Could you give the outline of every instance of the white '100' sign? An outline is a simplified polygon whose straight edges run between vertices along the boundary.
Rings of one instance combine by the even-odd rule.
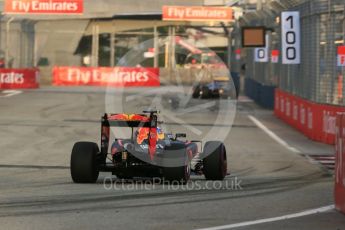
[[[300,13],[296,11],[288,11],[286,12],[282,12],[281,18],[282,32],[282,60],[283,64],[300,64],[301,60],[300,46],[301,42],[300,35]]]

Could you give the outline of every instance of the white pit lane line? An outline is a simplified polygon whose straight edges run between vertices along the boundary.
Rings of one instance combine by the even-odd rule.
[[[257,225],[261,224],[274,222],[292,219],[306,216],[313,215],[326,212],[333,210],[334,210],[335,206],[334,205],[330,205],[328,206],[322,207],[305,211],[293,214],[270,218],[244,222],[233,224],[220,226],[207,228],[199,229],[197,230],[220,230],[231,229],[249,226]]]
[[[264,124],[254,117],[250,115],[249,114],[249,119],[262,130],[269,136],[278,143],[290,151],[299,154],[301,154],[301,152],[297,149],[291,146],[285,141],[278,136],[273,132],[267,128]]]
[[[0,98],[5,98],[10,97],[23,93],[22,91],[16,90],[3,90],[5,91],[1,91]]]

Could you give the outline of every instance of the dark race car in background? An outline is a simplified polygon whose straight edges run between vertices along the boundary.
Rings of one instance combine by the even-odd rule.
[[[236,90],[228,77],[223,77],[219,78],[216,78],[210,83],[201,84],[197,85],[193,88],[193,92],[192,97],[195,98],[208,99],[217,98],[221,98],[225,99],[230,98],[234,95],[236,95]]]
[[[157,125],[157,111],[148,111],[143,114],[105,114],[102,118],[101,144],[100,149],[96,143],[88,142],[79,142],[74,145],[71,157],[71,175],[74,182],[79,183],[94,183],[97,179],[100,171],[109,172],[121,179],[130,179],[136,177],[158,177],[163,178],[167,181],[173,181],[186,182],[190,179],[191,172],[204,175],[207,180],[223,180],[227,174],[227,159],[225,147],[223,143],[216,141],[210,141],[205,144],[203,150],[199,151],[199,144],[202,148],[202,143],[199,141],[191,141],[181,140],[181,138],[186,138],[186,134],[165,134]],[[111,146],[111,152],[108,153],[110,138],[110,127],[127,127],[132,129],[131,137],[127,138],[115,138]]]

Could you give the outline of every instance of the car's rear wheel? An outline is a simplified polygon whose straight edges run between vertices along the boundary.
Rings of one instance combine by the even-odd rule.
[[[200,86],[196,86],[193,91],[192,97],[195,98],[195,99],[200,97]]]
[[[164,179],[166,182],[179,183],[184,184],[188,182],[190,178],[190,174],[191,170],[190,167],[190,163],[186,163],[184,166],[176,167],[168,167],[164,168],[164,174],[163,172],[164,178]]]
[[[71,174],[72,180],[76,183],[95,183],[97,180],[99,175],[99,171],[97,167],[97,162],[96,158],[99,151],[98,145],[96,143],[88,142],[79,142],[74,145],[71,156],[70,167]]]
[[[185,147],[177,150],[169,150],[174,152],[169,153],[169,152],[166,153],[172,156],[164,158],[165,164],[163,168],[163,177],[166,182],[179,183],[184,184],[188,182],[190,178],[191,171],[190,162],[188,155],[187,155]],[[171,167],[171,163],[173,163],[173,167]]]
[[[202,99],[206,99],[210,98],[210,92],[209,88],[205,86],[206,87],[202,87],[201,92],[202,92],[201,97]]]
[[[203,160],[203,171],[206,179],[209,180],[224,180],[224,179],[227,174],[227,160],[226,149],[223,143],[216,141],[210,141],[205,144],[203,155],[206,156]]]
[[[134,178],[132,176],[125,174],[116,174],[116,176],[118,179],[125,180],[131,180]]]

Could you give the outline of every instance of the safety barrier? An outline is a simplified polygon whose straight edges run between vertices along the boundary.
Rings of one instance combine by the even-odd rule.
[[[104,86],[121,87],[146,86],[151,87],[160,86],[159,72],[159,68],[142,68],[120,67],[111,68],[107,67],[53,67],[53,85],[60,86]]]
[[[26,89],[39,88],[39,70],[34,68],[32,69],[0,69],[0,89]]]
[[[341,106],[327,105],[315,103],[296,96],[276,88],[275,93],[275,115],[293,127],[294,127],[303,133],[312,140],[329,144],[335,144],[336,124],[336,117],[337,113],[341,112],[345,112],[345,107]]]
[[[335,186],[334,191],[335,203],[336,209],[344,213],[345,213],[345,150],[344,146],[345,142],[345,114],[343,113],[338,113],[336,119],[336,151],[335,174]]]
[[[262,84],[250,78],[246,78],[245,83],[245,94],[252,99],[258,104],[263,107],[269,109],[273,109],[274,107],[274,93],[275,87]]]
[[[344,0],[297,0],[289,1],[278,0],[274,1],[270,1],[270,7],[266,7],[254,14],[245,14],[243,17],[243,24],[236,26],[234,35],[235,43],[241,44],[242,38],[239,27],[250,26],[264,25],[276,31],[282,31],[282,23],[277,23],[276,19],[280,17],[281,11],[299,11],[300,31],[294,31],[294,40],[290,45],[299,43],[301,55],[300,62],[298,65],[283,63],[283,46],[282,42],[288,38],[282,32],[275,35],[270,35],[268,41],[268,49],[273,52],[268,52],[264,60],[257,60],[255,54],[256,49],[243,49],[241,59],[238,63],[245,63],[245,67],[246,74],[256,81],[268,85],[275,85],[281,89],[306,99],[320,104],[345,105],[345,89],[344,84],[345,68],[342,68],[341,58],[344,53],[343,35],[345,32],[344,22],[345,18],[345,7]],[[300,42],[296,42],[296,37],[300,36]],[[280,51],[281,55],[276,56],[276,51]],[[330,42],[327,40],[338,40],[338,42]],[[273,56],[278,57],[278,60],[274,60]],[[298,28],[294,25],[294,29]],[[235,49],[240,46],[235,46]],[[271,56],[271,59],[266,57]]]

